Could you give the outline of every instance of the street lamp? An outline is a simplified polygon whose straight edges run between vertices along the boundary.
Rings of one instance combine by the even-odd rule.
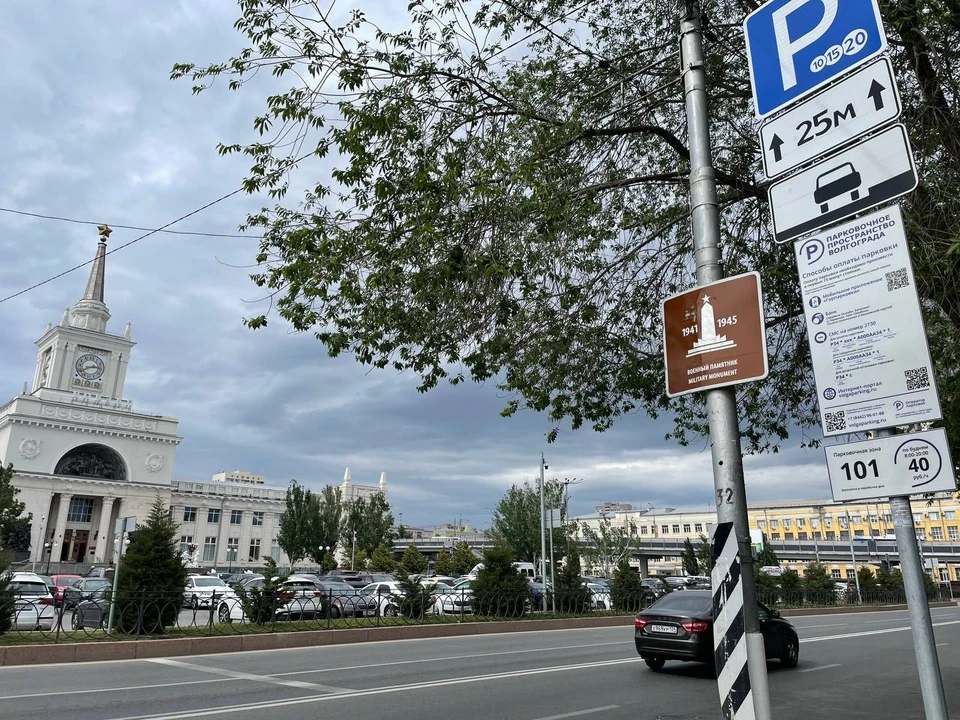
[[[318,548],[318,553],[320,556],[320,563],[319,563],[321,571],[325,572],[324,567],[324,563],[326,554],[330,552],[332,548],[329,546],[320,545]]]
[[[52,549],[53,542],[48,541],[43,544],[44,552],[46,553],[47,557],[46,567],[44,573],[45,575],[49,575],[49,567],[51,559]]]

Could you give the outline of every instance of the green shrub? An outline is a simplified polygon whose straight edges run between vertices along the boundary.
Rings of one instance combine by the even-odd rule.
[[[478,615],[501,617],[519,617],[525,615],[530,595],[530,587],[523,575],[513,566],[514,557],[511,551],[504,547],[494,547],[485,552],[483,561],[484,565],[471,585],[474,613]]]
[[[644,605],[644,592],[640,575],[630,568],[629,564],[624,559],[614,573],[611,583],[611,601],[614,609],[629,612],[638,612]]]
[[[273,558],[269,556],[264,560],[264,584],[259,587],[244,587],[239,585],[234,589],[238,597],[244,614],[248,622],[261,626],[271,623],[275,617],[276,609],[279,603],[279,588],[288,575],[279,571]]]
[[[423,619],[432,603],[432,595],[436,588],[436,584],[422,585],[416,576],[411,577],[405,576],[397,581],[402,593],[392,598],[398,603],[400,615],[406,618]]]
[[[569,556],[563,569],[557,577],[555,591],[556,612],[580,614],[591,611],[590,597],[591,591],[585,586],[581,577],[581,568],[579,556],[574,553]]]

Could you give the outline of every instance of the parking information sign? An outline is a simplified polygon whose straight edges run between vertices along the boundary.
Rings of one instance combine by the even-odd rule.
[[[942,428],[924,432],[890,436],[864,441],[826,447],[825,451],[833,498],[837,502],[956,490],[956,481],[946,431]]]
[[[795,243],[795,250],[824,436],[829,436],[936,420],[942,418],[915,282],[899,206],[894,205]]]
[[[765,378],[769,374],[760,278],[758,273],[752,272],[704,285],[666,299],[663,304],[664,344],[667,394],[672,397],[706,389],[737,384]]]
[[[862,140],[802,171],[773,184],[769,191],[769,201],[776,242],[782,243],[804,235],[910,192],[917,186],[918,178],[904,125],[894,125],[886,130]]]
[[[886,58],[880,58],[798,104],[764,124],[760,130],[762,156],[766,175],[773,178],[806,163],[896,119],[900,116],[902,108],[890,61]]]
[[[761,118],[769,115],[812,92],[831,80],[882,52],[886,46],[877,0],[771,0],[746,17],[744,27],[756,112]]]

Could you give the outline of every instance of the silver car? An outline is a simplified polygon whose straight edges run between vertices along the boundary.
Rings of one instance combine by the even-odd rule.
[[[19,630],[51,630],[56,620],[56,600],[47,584],[38,576],[32,573],[14,573],[10,580],[10,586],[14,594],[14,610],[13,627]]]

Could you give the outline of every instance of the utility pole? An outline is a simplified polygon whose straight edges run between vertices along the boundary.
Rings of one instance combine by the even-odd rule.
[[[540,558],[541,574],[542,581],[546,586],[546,566],[545,562],[546,558],[545,519],[545,470],[547,467],[543,453],[541,453],[540,470],[540,526],[541,554]],[[545,614],[547,610],[546,592],[544,593],[542,603],[542,609]]]
[[[718,522],[732,522],[739,546],[748,671],[756,720],[771,720],[769,693],[763,635],[760,631],[747,510],[738,414],[734,389],[728,387],[708,390],[706,396]],[[689,140],[690,186],[690,202],[697,282],[701,286],[725,277],[719,244],[720,229],[715,172],[713,168],[709,129],[708,100],[702,43],[702,31],[699,0],[681,0],[678,4],[680,12],[680,54]]]
[[[849,512],[847,510],[848,530],[848,536],[852,562],[853,563],[854,575],[858,601],[858,603],[862,604],[862,596],[859,578],[857,570],[854,541],[853,529]]]

